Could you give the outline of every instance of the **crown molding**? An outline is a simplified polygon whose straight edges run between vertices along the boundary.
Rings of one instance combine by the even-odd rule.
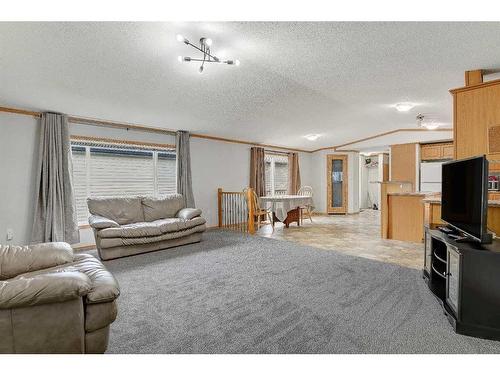
[[[330,146],[311,150],[266,144],[249,141],[203,134],[197,133],[190,133],[191,137],[195,138],[254,146],[271,148],[281,150],[308,153],[312,153],[327,150],[350,152],[358,152],[358,150],[338,150],[339,148],[344,147],[369,140],[400,132],[410,132],[421,131],[426,132],[430,131],[434,132],[439,131],[452,131],[454,128],[441,128],[430,130],[419,128],[414,129],[410,128],[401,128],[354,140],[343,144]],[[145,125],[119,122],[68,115],[68,122],[80,124],[98,126],[153,132],[171,135],[175,135],[176,131],[174,130],[149,126]],[[0,106],[0,112],[10,113],[41,118],[41,112]],[[500,80],[486,82],[483,84],[460,89],[456,90],[471,89],[490,85],[500,83]]]
[[[71,115],[68,115],[68,121],[72,123],[87,125],[99,126],[124,129],[159,133],[171,135],[175,135],[176,131],[174,130],[137,124],[118,122],[107,120],[96,119]],[[236,139],[208,135],[196,133],[190,133],[191,138],[197,138],[224,142],[249,145],[254,146],[265,147],[282,150],[307,153],[311,153],[313,151],[303,149],[260,143]],[[41,118],[41,112],[0,106],[0,112],[10,113]]]
[[[461,92],[473,90],[482,88],[496,85],[500,84],[500,79],[496,79],[498,80],[492,80],[477,84],[453,89],[452,89],[448,91],[452,94],[460,93]]]
[[[421,128],[401,128],[377,134],[371,136],[354,140],[343,144],[332,146],[319,148],[311,151],[316,152],[326,150],[345,151],[349,150],[338,150],[339,148],[349,146],[358,143],[389,135],[394,134],[400,132],[426,132],[433,131],[431,132],[444,131],[453,131],[453,128],[440,128],[432,130],[425,129]]]

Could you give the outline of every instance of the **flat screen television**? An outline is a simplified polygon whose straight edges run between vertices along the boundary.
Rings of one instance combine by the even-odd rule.
[[[450,226],[464,234],[466,237],[482,243],[491,243],[491,236],[487,230],[488,192],[488,161],[485,156],[470,158],[447,162],[442,164],[442,210],[441,214],[442,220],[449,224]]]

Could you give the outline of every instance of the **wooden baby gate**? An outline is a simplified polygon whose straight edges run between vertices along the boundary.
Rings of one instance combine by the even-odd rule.
[[[241,192],[234,192],[224,191],[221,187],[218,190],[218,227],[253,234],[255,233],[255,223],[254,206],[251,202],[253,201],[253,191],[250,187]]]

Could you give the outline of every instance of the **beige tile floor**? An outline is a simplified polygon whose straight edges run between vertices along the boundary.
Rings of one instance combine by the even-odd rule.
[[[313,216],[313,224],[309,219],[305,219],[303,225],[297,227],[296,222],[286,229],[283,224],[277,223],[273,232],[270,225],[266,225],[259,230],[258,235],[277,239],[292,241],[326,250],[334,250],[347,254],[395,264],[416,269],[422,269],[423,263],[423,244],[414,243],[392,240],[385,240],[381,238],[380,229],[380,211],[365,210],[358,214],[327,216]]]

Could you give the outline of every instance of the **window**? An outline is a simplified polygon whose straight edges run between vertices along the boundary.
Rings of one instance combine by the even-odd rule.
[[[282,195],[287,194],[288,190],[288,156],[268,153],[265,153],[265,175],[266,191],[266,195]]]
[[[78,221],[81,225],[87,223],[89,214],[86,201],[87,197],[135,196],[140,195],[159,196],[176,192],[176,155],[174,149],[162,148],[154,148],[146,146],[91,142],[72,141],[73,179]]]

